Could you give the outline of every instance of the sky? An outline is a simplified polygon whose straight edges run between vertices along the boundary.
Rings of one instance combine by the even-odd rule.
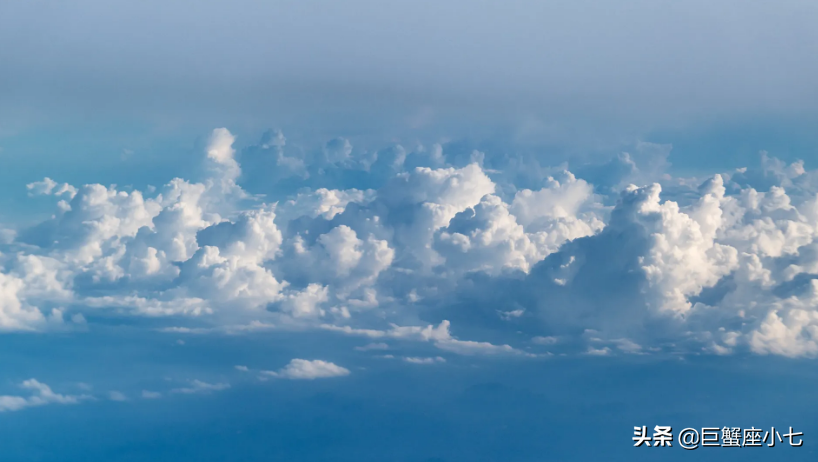
[[[0,217],[0,459],[11,461],[454,461],[815,460],[818,368],[818,133],[818,4],[808,1],[425,1],[10,1],[0,10]],[[708,427],[800,434],[760,448],[682,448],[681,430]],[[672,447],[633,446],[640,427],[672,426]]]

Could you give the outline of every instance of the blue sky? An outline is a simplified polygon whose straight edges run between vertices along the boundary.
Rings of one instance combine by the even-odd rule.
[[[812,2],[509,1],[117,2],[6,1],[0,8],[0,44],[0,110],[0,461],[268,460],[421,462],[627,460],[815,460],[818,329],[818,172],[816,164],[818,105],[818,7]],[[633,447],[633,427],[735,427],[802,431],[804,447],[682,449]]]

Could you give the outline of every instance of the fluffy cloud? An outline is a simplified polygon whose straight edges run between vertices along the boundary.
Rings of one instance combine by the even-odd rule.
[[[357,233],[347,225],[339,225],[326,233],[319,235],[311,245],[299,234],[290,239],[286,260],[277,266],[292,280],[309,282],[308,290],[316,291],[319,286],[325,295],[323,301],[327,301],[326,295],[328,288],[332,288],[332,298],[344,306],[367,306],[364,301],[349,300],[365,298],[374,293],[372,287],[380,274],[390,266],[394,258],[395,253],[386,240],[377,239],[371,234],[364,240],[359,238]],[[373,299],[369,305],[377,305],[377,301]]]
[[[46,331],[83,327],[87,313],[104,310],[111,316],[197,317],[196,327],[176,327],[190,333],[243,333],[267,328],[334,331],[385,341],[417,341],[453,354],[537,356],[510,343],[596,354],[646,353],[674,349],[725,354],[740,351],[791,356],[818,356],[816,281],[818,273],[818,175],[799,162],[788,165],[764,154],[759,168],[734,170],[702,179],[674,178],[664,174],[669,147],[644,143],[607,164],[577,167],[579,178],[562,166],[554,169],[466,149],[446,153],[446,144],[408,149],[396,144],[380,151],[360,150],[345,138],[333,139],[313,151],[289,144],[280,131],[267,132],[259,143],[240,150],[228,129],[216,129],[203,152],[203,173],[198,179],[173,179],[163,187],[145,192],[97,184],[74,186],[48,178],[28,185],[29,195],[47,196],[56,202],[54,216],[36,225],[4,234],[0,264],[0,331]],[[330,366],[320,362],[295,362],[274,374],[287,377]],[[461,340],[451,334],[448,320],[453,320],[461,332],[481,332],[488,341]],[[576,333],[594,329],[594,339]]]
[[[433,169],[426,167],[418,167],[413,172],[401,173],[387,185],[379,196],[381,203],[388,213],[387,221],[393,228],[394,238],[408,257],[414,258],[425,268],[441,263],[440,257],[431,248],[432,237],[436,231],[448,225],[452,218],[459,213],[478,204],[483,197],[494,192],[496,186],[475,162],[460,169],[450,168]]]
[[[722,177],[717,175],[703,185],[702,196],[697,203],[683,211],[672,201],[660,202],[659,197],[661,189],[657,184],[643,189],[629,188],[623,197],[623,210],[637,223],[643,227],[648,237],[649,252],[639,257],[652,295],[648,302],[652,308],[679,314],[685,314],[692,306],[688,298],[701,292],[704,287],[711,287],[738,266],[737,249],[715,242],[717,232],[722,226],[722,212],[720,202],[724,197]]]
[[[528,272],[531,266],[557,250],[565,242],[594,234],[603,228],[603,223],[592,208],[596,205],[593,200],[592,187],[582,180],[578,180],[567,171],[565,180],[562,184],[549,176],[547,186],[538,191],[524,190],[517,192],[511,204],[505,204],[499,196],[485,195],[478,204],[456,215],[438,236],[436,248],[446,258],[445,267],[449,270],[496,272],[509,268]]]
[[[321,360],[292,359],[288,365],[278,371],[261,371],[265,375],[280,378],[296,380],[312,380],[322,378],[326,378],[346,376],[350,374],[349,370],[333,363]]]
[[[34,307],[25,305],[19,298],[19,294],[24,285],[23,280],[10,275],[0,273],[0,330],[24,330],[31,329],[44,322],[45,318],[41,312]]]
[[[70,198],[73,198],[77,192],[76,188],[66,183],[60,184],[47,177],[44,180],[30,183],[26,185],[30,196],[45,195],[52,195],[59,196],[66,195]]]
[[[30,396],[12,396],[6,395],[0,396],[0,412],[15,411],[29,407],[40,406],[50,404],[76,404],[83,400],[92,399],[87,395],[65,395],[53,392],[49,386],[32,378],[21,383],[20,387],[30,392]]]
[[[293,198],[286,201],[277,209],[279,217],[286,223],[303,216],[312,218],[321,217],[328,220],[332,220],[337,215],[345,210],[347,205],[351,203],[366,204],[372,202],[376,196],[376,190],[359,190],[355,189],[345,190],[332,190],[324,188],[319,188],[313,192],[305,193],[299,193]]]

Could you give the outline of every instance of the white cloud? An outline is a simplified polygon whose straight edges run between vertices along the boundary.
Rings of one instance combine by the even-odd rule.
[[[92,399],[87,395],[65,395],[56,393],[47,385],[32,378],[21,383],[20,387],[31,392],[30,396],[12,396],[6,395],[0,396],[0,412],[15,411],[29,407],[40,406],[50,404],[76,404],[84,400]]]
[[[574,175],[567,171],[562,173],[565,179],[561,182],[552,177],[546,178],[546,186],[537,191],[526,189],[517,192],[510,206],[510,210],[520,224],[530,231],[551,227],[554,220],[563,219],[576,219],[583,207],[587,207],[593,196],[593,186],[581,179],[577,179]]]
[[[303,238],[297,234],[290,242],[290,252],[286,254],[287,260],[278,267],[291,278],[315,280],[307,290],[312,293],[322,292],[321,302],[327,301],[330,296],[350,308],[369,308],[378,305],[376,293],[372,288],[380,274],[389,268],[396,254],[386,240],[377,239],[370,234],[365,240],[359,238],[355,230],[345,225],[340,225],[323,234],[319,235],[314,245],[308,248]],[[372,300],[365,304],[360,303],[360,299],[368,297]],[[313,309],[306,312],[295,310],[302,314],[317,314]]]
[[[366,204],[372,202],[376,196],[376,190],[359,190],[355,189],[345,190],[332,190],[324,188],[320,188],[312,192],[306,193],[299,193],[293,198],[283,202],[277,210],[283,224],[302,216],[307,216],[311,218],[321,217],[328,220],[332,220],[336,216],[344,211],[349,203]]]
[[[722,212],[720,204],[725,192],[721,176],[717,175],[705,185],[702,198],[687,211],[682,211],[675,202],[669,201],[660,204],[659,197],[661,188],[657,185],[642,189],[631,188],[627,194],[633,194],[634,218],[644,225],[650,235],[650,251],[639,260],[650,287],[654,289],[655,299],[648,301],[656,309],[684,314],[692,307],[687,297],[699,294],[704,287],[711,287],[738,266],[738,254],[736,248],[716,242],[717,232],[722,226]]]
[[[517,310],[505,311],[498,310],[498,315],[502,318],[500,319],[509,320],[521,317],[525,313],[525,309],[515,309]]]
[[[635,354],[641,354],[643,349],[642,346],[636,343],[629,339],[623,338],[614,340],[616,347],[620,350],[626,353]]]
[[[393,232],[396,241],[402,246],[404,251],[416,258],[426,267],[441,263],[440,257],[429,248],[434,232],[447,225],[456,214],[478,204],[482,197],[495,191],[495,185],[478,164],[472,163],[460,169],[450,168],[433,169],[421,166],[409,173],[402,173],[384,187],[379,194],[380,203],[392,210],[407,215],[401,219],[401,225],[395,227]]]
[[[592,348],[594,347],[589,347],[586,352],[586,354],[594,356],[607,356],[611,354],[611,351],[609,347],[604,347],[600,349]]]
[[[321,360],[292,359],[288,365],[278,371],[261,371],[265,375],[280,378],[298,380],[310,380],[322,378],[342,377],[350,374],[349,370],[333,363]]]
[[[440,363],[444,363],[447,361],[442,357],[439,356],[435,357],[404,357],[403,360],[408,363],[415,364],[426,365]]]
[[[23,288],[24,281],[11,275],[0,273],[0,330],[31,330],[44,323],[46,319],[41,312],[35,308],[26,305],[24,301],[20,300],[19,294]]]
[[[81,329],[100,311],[107,316],[173,317],[174,326],[158,329],[179,334],[239,334],[268,329],[329,330],[373,339],[426,342],[444,351],[462,355],[534,355],[513,347],[522,324],[538,323],[555,337],[534,337],[533,344],[577,347],[570,337],[587,328],[598,329],[599,351],[648,354],[659,340],[719,354],[747,351],[788,356],[818,356],[816,276],[818,262],[818,172],[807,170],[803,162],[787,164],[765,155],[759,168],[738,169],[701,180],[663,176],[669,147],[647,143],[592,172],[580,179],[562,166],[553,169],[479,152],[443,152],[441,146],[408,150],[398,144],[373,153],[353,147],[349,140],[336,138],[312,153],[287,144],[281,132],[268,132],[260,144],[237,154],[234,137],[226,128],[213,130],[203,154],[204,174],[197,180],[175,178],[163,187],[145,192],[104,184],[71,185],[47,178],[27,185],[28,192],[58,201],[53,216],[34,226],[3,234],[0,257],[0,332]],[[276,202],[244,190],[240,160],[271,154],[280,178],[301,178],[306,188],[275,193]],[[436,319],[455,319],[462,329],[479,326],[492,343],[453,337],[448,320],[432,326],[422,320],[433,312]],[[622,181],[662,180],[639,188]],[[587,338],[581,338],[577,352],[585,352]],[[176,317],[196,318],[189,327]],[[269,174],[254,166],[253,175]],[[526,188],[514,183],[520,174]]]
[[[818,356],[818,313],[814,309],[792,308],[783,312],[779,312],[774,309],[769,312],[756,330],[749,334],[750,347],[754,352],[762,354],[775,354],[792,357],[804,356],[809,357]],[[817,281],[812,281],[814,287]]]
[[[390,338],[426,342],[431,342],[439,349],[463,355],[513,355],[534,356],[507,345],[496,345],[488,342],[466,341],[452,337],[449,331],[450,321],[444,320],[438,326],[428,325],[424,327],[418,326],[398,326],[393,324],[389,330],[363,329],[356,329],[348,326],[322,325],[321,328],[332,331],[372,338]]]
[[[226,191],[235,187],[235,182],[241,173],[241,169],[235,159],[235,151],[232,146],[236,138],[225,128],[216,128],[212,133],[206,150],[207,154],[207,158],[211,163],[210,167],[216,172],[222,183],[222,187]]]
[[[265,323],[257,320],[254,320],[246,324],[236,324],[208,327],[194,327],[176,326],[160,328],[159,332],[197,335],[220,333],[231,335],[275,329],[275,325],[269,323]]]
[[[190,382],[190,386],[177,388],[171,390],[171,393],[192,394],[204,394],[224,390],[230,388],[230,384],[226,383],[218,383],[212,384],[195,379]],[[147,397],[144,391],[143,393],[143,397]]]
[[[443,350],[463,355],[520,355],[533,357],[534,355],[516,349],[506,344],[498,345],[487,342],[467,341],[450,338],[435,342],[435,346]]]
[[[66,183],[60,184],[47,177],[44,180],[30,183],[26,185],[30,196],[43,195],[53,195],[57,196],[66,195],[70,198],[73,198],[77,192],[76,188]]]
[[[320,307],[323,304],[328,301],[328,288],[316,283],[312,283],[306,287],[302,292],[294,291],[286,294],[280,304],[281,311],[291,314],[294,318],[309,317],[318,317],[323,316],[324,312]]]

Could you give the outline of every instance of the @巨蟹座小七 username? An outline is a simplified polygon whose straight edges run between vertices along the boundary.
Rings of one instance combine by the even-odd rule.
[[[790,426],[788,432],[778,431],[773,427],[769,430],[754,428],[720,427],[685,428],[675,433],[675,439],[672,426],[655,425],[651,433],[647,426],[634,426],[634,434],[633,439],[635,447],[672,447],[676,445],[684,449],[693,450],[702,447],[775,447],[776,442],[794,447],[803,447],[803,432],[797,432]]]

